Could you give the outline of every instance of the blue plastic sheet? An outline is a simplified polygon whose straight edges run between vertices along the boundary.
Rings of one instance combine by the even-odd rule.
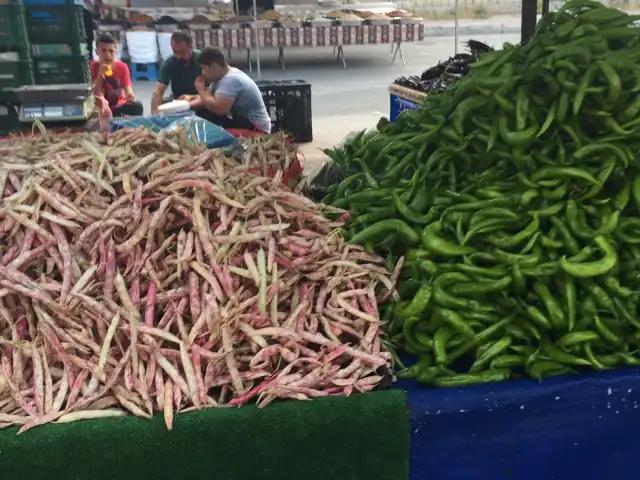
[[[634,478],[640,468],[640,435],[635,431],[640,424],[640,369],[628,368],[619,371],[550,378],[540,382],[525,380],[455,389],[427,389],[411,381],[401,381],[398,387],[407,390],[412,426],[410,472],[410,480],[616,480]]]
[[[110,121],[111,130],[115,131],[122,128],[131,128],[146,127],[156,132],[165,131],[170,132],[180,127],[184,127],[189,140],[206,144],[208,148],[225,148],[235,146],[238,140],[232,135],[222,128],[208,121],[193,115],[179,115],[177,116],[165,116],[135,117],[117,118]]]

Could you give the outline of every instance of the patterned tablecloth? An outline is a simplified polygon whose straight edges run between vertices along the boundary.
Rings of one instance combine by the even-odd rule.
[[[424,24],[359,25],[361,26],[327,26],[262,28],[258,28],[258,40],[260,48],[301,47],[322,47],[375,44],[394,44],[420,41],[424,39]],[[221,29],[189,30],[198,48],[217,47],[222,49],[255,48],[255,40],[253,29],[240,27],[229,29],[225,28]]]

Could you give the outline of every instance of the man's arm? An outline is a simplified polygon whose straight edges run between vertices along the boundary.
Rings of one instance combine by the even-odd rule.
[[[193,98],[189,100],[190,109],[193,111],[201,110],[205,108],[204,102],[203,102],[202,98],[198,95],[192,95]]]
[[[136,99],[133,91],[130,71],[128,65],[122,62],[118,62],[117,64],[122,70],[122,74],[121,83],[125,96],[127,103],[135,103]]]
[[[99,76],[95,78],[94,84],[93,91],[95,95],[102,95],[103,93],[103,76]]]
[[[158,111],[158,107],[164,103],[163,97],[168,85],[160,81],[156,82],[151,101],[151,111],[152,115],[157,115]]]
[[[103,95],[104,79],[104,72],[106,67],[102,65],[97,64],[93,63],[90,69],[93,82],[93,93],[96,95]]]
[[[235,101],[236,96],[224,95],[218,94],[216,97],[205,85],[204,79],[199,76],[195,83],[196,88],[199,94],[202,104],[206,109],[215,114],[221,116],[229,113]]]

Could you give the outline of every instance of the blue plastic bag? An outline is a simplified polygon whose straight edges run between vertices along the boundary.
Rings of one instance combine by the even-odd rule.
[[[184,127],[189,140],[199,143],[206,144],[208,148],[226,148],[236,146],[237,140],[235,137],[222,128],[208,121],[193,115],[176,115],[172,116],[133,117],[127,118],[118,118],[110,120],[111,132],[124,128],[134,128],[145,127],[157,133],[164,131],[170,133],[180,127]]]

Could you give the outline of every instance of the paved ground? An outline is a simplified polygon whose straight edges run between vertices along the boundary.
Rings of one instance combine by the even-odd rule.
[[[345,49],[347,68],[338,63],[329,48],[290,50],[285,51],[287,70],[283,71],[278,67],[277,52],[270,51],[262,52],[262,79],[304,79],[312,85],[312,103],[314,142],[303,146],[303,151],[307,159],[307,170],[311,168],[324,158],[319,149],[337,145],[349,132],[374,126],[380,117],[389,115],[389,95],[387,89],[392,80],[400,76],[419,74],[425,69],[447,58],[454,53],[454,37],[427,38],[424,42],[404,45],[403,49],[407,65],[403,66],[399,58],[392,64],[390,46],[356,46]],[[462,43],[471,38],[499,46],[505,41],[514,43],[519,41],[519,34],[489,35],[460,36],[460,51],[464,49]],[[138,96],[148,112],[152,84],[138,81],[134,87]],[[236,65],[247,72],[247,64],[238,51]],[[256,76],[255,65],[251,76]]]

